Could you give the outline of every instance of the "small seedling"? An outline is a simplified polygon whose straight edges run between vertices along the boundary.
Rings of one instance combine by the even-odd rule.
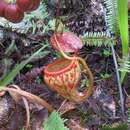
[[[102,79],[109,79],[112,75],[108,73],[103,73],[100,75]]]
[[[107,57],[112,56],[112,52],[110,50],[104,49],[103,48],[102,56]]]

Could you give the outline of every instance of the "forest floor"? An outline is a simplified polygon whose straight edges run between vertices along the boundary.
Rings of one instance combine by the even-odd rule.
[[[69,120],[66,123],[70,130],[100,130],[101,126],[106,124],[110,125],[116,123],[127,122],[127,116],[122,116],[119,93],[115,68],[112,53],[110,47],[89,47],[85,45],[78,53],[78,55],[85,59],[93,74],[94,78],[94,91],[92,95],[86,101],[81,104],[75,105],[68,101],[63,105],[64,99],[55,92],[49,89],[43,80],[43,70],[45,66],[54,60],[57,56],[56,51],[50,46],[46,48],[44,57],[38,57],[24,67],[17,76],[12,83],[18,85],[21,89],[39,96],[49,102],[56,110],[65,111],[64,118]],[[37,32],[36,34],[28,34],[20,33],[16,30],[12,30],[11,28],[0,26],[0,34],[4,34],[0,38],[1,39],[0,46],[0,79],[2,79],[3,75],[7,73],[18,63],[22,61],[32,54],[42,46],[40,43],[44,41],[49,41],[50,37],[53,33],[53,31],[48,31],[46,34],[42,35]],[[106,31],[107,28],[105,24],[103,11],[105,7],[101,4],[103,3],[98,0],[94,7],[91,2],[88,0],[87,4],[84,4],[85,0],[79,2],[75,0],[75,3],[68,3],[71,1],[66,2],[66,8],[60,8],[60,15],[68,15],[68,18],[64,20],[64,23],[71,31],[81,35],[88,31],[95,32]],[[0,104],[0,130],[20,130],[25,125],[26,119],[26,113],[24,105],[22,101],[17,103],[13,100],[9,94],[7,94],[3,97],[1,97]],[[42,125],[44,121],[49,115],[48,111],[44,108],[40,106],[35,103],[29,103],[30,110],[31,116],[31,130],[42,130]],[[15,49],[8,55],[5,53],[10,44],[13,39],[15,39],[15,45],[17,49]],[[54,5],[48,4],[48,11],[52,16],[55,15],[56,10],[51,10]],[[121,48],[118,44],[115,48],[117,55],[121,55],[120,52]],[[128,77],[128,81],[124,84],[124,88],[128,91],[129,81],[129,74]],[[126,104],[125,108],[126,112],[128,107]],[[47,18],[44,22],[48,22]]]

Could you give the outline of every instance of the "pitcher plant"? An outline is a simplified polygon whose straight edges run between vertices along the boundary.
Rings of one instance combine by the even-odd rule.
[[[51,38],[51,43],[54,48],[58,50],[59,50],[63,57],[62,59],[57,59],[45,67],[44,72],[44,79],[46,84],[53,90],[54,90],[62,96],[67,99],[74,102],[79,103],[83,102],[84,101],[92,94],[93,88],[93,76],[85,61],[81,57],[77,57],[75,56],[71,57],[65,54],[65,52],[70,52],[75,51],[81,48],[82,47],[81,42],[82,42],[77,36],[72,33],[68,32],[64,32],[66,33],[60,33],[54,34]],[[86,89],[82,92],[78,90],[80,79],[81,81],[81,77],[82,71],[87,77],[88,81]],[[80,44],[75,43],[77,42],[80,43]],[[79,46],[74,46],[76,44]],[[81,68],[82,65],[82,70]]]

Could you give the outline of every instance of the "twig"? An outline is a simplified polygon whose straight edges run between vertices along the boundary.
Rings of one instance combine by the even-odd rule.
[[[64,106],[67,101],[66,98],[62,103],[58,110],[56,111],[59,112],[63,106],[63,104]]]
[[[115,67],[116,71],[117,80],[119,92],[120,96],[121,108],[123,116],[124,116],[124,98],[122,88],[120,80],[121,82],[120,77],[120,75],[119,74],[117,61],[114,48],[115,47],[111,46],[112,53]]]

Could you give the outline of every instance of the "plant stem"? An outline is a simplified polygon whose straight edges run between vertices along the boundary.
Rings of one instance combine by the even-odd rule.
[[[117,61],[114,48],[115,47],[111,46],[112,53],[115,67],[116,71],[117,80],[118,86],[120,97],[121,106],[121,110],[124,117],[124,98],[121,84],[120,79],[120,75],[119,74]]]

